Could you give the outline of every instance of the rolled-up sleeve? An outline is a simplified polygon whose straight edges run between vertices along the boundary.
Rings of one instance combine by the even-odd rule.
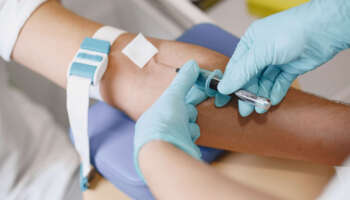
[[[18,36],[22,28],[26,21],[31,15],[41,4],[48,0],[0,0],[0,55],[4,60],[9,61],[11,60],[11,55]]]

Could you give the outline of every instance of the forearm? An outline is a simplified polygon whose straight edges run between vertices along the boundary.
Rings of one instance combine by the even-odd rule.
[[[278,107],[274,107],[270,112],[264,115],[255,114],[247,118],[240,117],[237,110],[237,105],[230,105],[219,109],[214,107],[213,100],[209,100],[198,106],[199,114],[198,123],[201,128],[201,136],[198,143],[202,145],[236,151],[318,162],[329,164],[340,164],[349,152],[350,137],[347,133],[350,125],[347,121],[350,116],[350,110],[348,106],[332,102],[291,88],[286,98]],[[135,120],[160,96],[175,75],[175,69],[190,59],[194,59],[199,62],[200,66],[207,69],[219,69],[223,70],[228,58],[211,50],[193,45],[170,41],[150,40],[156,45],[160,52],[142,71],[119,52],[133,37],[132,35],[123,35],[124,44],[120,43],[112,55],[113,59],[110,71],[105,78],[110,87],[103,91],[109,103],[116,105]]]
[[[160,141],[152,141],[144,146],[140,151],[139,158],[140,167],[146,181],[154,195],[159,199],[244,199],[274,199],[272,197],[262,193],[240,184],[224,176],[209,166],[196,160],[172,145],[168,143]]]
[[[254,114],[247,118],[240,117],[237,110],[237,105],[232,105],[220,109],[216,109],[219,114],[212,115],[207,113],[214,113],[212,108],[213,102],[207,101],[203,103],[199,106],[199,111],[198,122],[201,128],[201,137],[198,143],[208,145],[214,147],[220,146],[226,149],[242,152],[293,159],[310,161],[332,165],[341,164],[349,153],[350,137],[348,133],[349,125],[348,120],[350,116],[350,107],[329,101],[300,91],[295,89],[290,89],[284,101],[279,106],[271,108],[271,111],[264,115]]]
[[[218,109],[214,107],[211,100],[207,101],[199,106],[199,123],[202,135],[199,141],[202,145],[238,151],[321,162],[330,164],[339,163],[347,155],[350,141],[349,136],[346,132],[350,129],[348,121],[350,113],[349,107],[324,100],[295,90],[291,90],[284,102],[277,108],[265,115],[254,115],[248,118],[240,118],[236,109],[236,105]],[[157,99],[168,86],[175,75],[175,68],[180,66],[190,59],[196,59],[202,67],[209,69],[223,69],[229,58],[208,49],[193,45],[170,41],[149,39],[160,51],[142,70],[134,64],[120,51],[134,38],[134,34],[123,34],[112,46],[109,65],[101,83],[101,90],[103,98],[110,104],[115,106],[122,110],[135,120]],[[75,15],[53,1],[46,3],[33,14],[24,27],[16,44],[13,54],[13,59],[39,73],[61,86],[65,87],[67,69],[71,60],[83,39],[92,35],[101,25]]]

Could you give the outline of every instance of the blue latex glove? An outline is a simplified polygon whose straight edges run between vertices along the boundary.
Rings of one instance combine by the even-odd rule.
[[[209,84],[211,79],[215,77],[217,77],[221,79],[223,75],[221,71],[222,70],[217,69],[217,70],[212,71],[208,78],[206,83],[201,83],[201,85],[195,84],[187,95],[186,98],[186,103],[191,103],[189,104],[197,105],[205,100],[210,97],[214,97],[215,99],[214,103],[216,107],[222,107],[226,105],[231,99],[231,96],[224,95],[220,93],[215,90],[209,88]]]
[[[257,21],[252,24],[242,38],[228,64],[223,78],[218,87],[220,93],[225,94],[229,94],[241,88],[245,89],[260,96],[270,98],[272,105],[278,104],[283,99],[292,83],[298,76],[314,69],[318,67],[332,58],[339,52],[350,47],[350,0],[314,0],[302,5]],[[247,116],[255,110],[253,106],[243,102],[239,102],[239,111],[242,116]],[[256,112],[260,113],[264,113],[265,111],[255,107]]]
[[[195,61],[188,61],[181,69],[169,87],[161,96],[139,119],[136,124],[135,130],[134,147],[134,159],[137,172],[143,178],[142,174],[139,168],[138,161],[138,155],[141,148],[150,141],[156,140],[160,140],[168,142],[179,148],[193,157],[197,159],[201,159],[201,153],[199,148],[194,142],[199,138],[200,134],[199,126],[196,123],[197,111],[194,105],[185,103],[185,98],[197,79],[199,74],[199,68]]]

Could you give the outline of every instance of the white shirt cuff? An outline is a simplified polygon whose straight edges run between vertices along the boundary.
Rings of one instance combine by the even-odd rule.
[[[11,60],[11,55],[18,36],[23,26],[27,20],[31,15],[40,5],[47,0],[7,0],[0,9],[0,55],[4,60],[9,61]]]

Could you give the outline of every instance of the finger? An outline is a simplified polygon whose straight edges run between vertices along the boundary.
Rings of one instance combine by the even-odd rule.
[[[265,52],[256,48],[249,49],[242,57],[237,60],[231,59],[228,64],[225,72],[223,77],[218,86],[219,92],[223,94],[230,94],[236,91],[241,88],[245,85],[254,77],[264,69],[269,63],[267,57],[265,59]]]
[[[238,102],[239,112],[242,117],[246,117],[250,115],[254,110],[254,106],[248,103],[244,102],[240,100]]]
[[[237,45],[231,58],[231,60],[237,60],[242,56],[248,51],[248,44],[247,44],[244,36],[243,36]]]
[[[189,122],[195,122],[197,118],[198,112],[194,105],[190,104],[188,104],[186,105],[189,118]]]
[[[270,96],[271,90],[277,77],[280,72],[280,68],[277,66],[269,66],[264,72],[259,81],[259,83],[258,96],[266,98],[270,98]],[[260,107],[255,107],[255,111],[260,114],[262,114],[268,111]]]
[[[232,97],[227,95],[224,95],[216,91],[215,92],[215,99],[214,103],[216,107],[220,107],[219,108],[224,106],[230,101]],[[220,71],[222,70],[217,70],[215,71],[216,73],[215,77],[216,76],[221,79],[223,75],[224,74]]]
[[[195,106],[199,104],[208,98],[208,97],[204,91],[200,89],[196,86],[193,86],[188,93],[185,98],[185,102],[188,104],[190,104],[195,105]]]
[[[201,160],[202,154],[199,147],[194,143],[192,143],[190,149],[191,149],[190,154],[191,156],[198,160]]]
[[[218,107],[222,107],[224,106],[231,100],[231,96],[224,95],[219,93],[217,93],[215,97],[215,106]]]
[[[243,37],[242,38],[239,42],[234,51],[234,52],[225,68],[225,74],[231,74],[232,68],[237,61],[238,60],[248,52],[248,46],[245,41]],[[226,85],[227,84],[222,85],[221,81],[218,86],[218,91],[221,93],[223,93],[224,90],[227,90]],[[230,76],[226,75],[224,76],[228,77],[224,79],[229,79]],[[227,94],[231,94],[232,92],[231,93],[227,93]],[[229,82],[228,84],[230,84]]]
[[[253,105],[249,103],[244,102],[240,100],[239,100],[238,104],[239,108],[239,112],[242,117],[246,117],[250,115],[254,110],[254,105]],[[249,80],[248,84],[243,87],[243,89],[248,91],[254,94],[257,94],[258,88],[258,81],[257,76],[250,81]]]
[[[172,82],[169,88],[168,87],[168,92],[171,91],[171,92],[184,98],[189,91],[195,83],[199,75],[199,67],[197,63],[193,60],[192,60],[187,62],[187,63],[183,65],[177,75]]]
[[[276,105],[280,103],[287,93],[288,90],[293,82],[297,77],[297,75],[282,71],[278,76],[276,79],[276,80],[271,91],[271,98],[270,96],[271,103],[272,105]]]
[[[189,130],[191,134],[192,141],[195,142],[200,136],[200,130],[199,126],[195,123],[189,123]]]

